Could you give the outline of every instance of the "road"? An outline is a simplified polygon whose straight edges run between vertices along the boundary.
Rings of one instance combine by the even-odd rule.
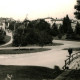
[[[64,64],[64,60],[67,59],[68,54],[67,50],[62,50],[65,48],[67,48],[74,47],[72,48],[76,47],[80,47],[80,42],[70,41],[57,40],[53,40],[54,43],[62,43],[65,45],[55,46],[44,46],[44,48],[51,48],[51,50],[40,52],[25,54],[27,53],[23,54],[13,54],[9,55],[11,54],[7,55],[1,54],[0,57],[0,64],[3,65],[18,65],[29,66],[27,65],[32,66],[42,66],[52,68],[54,68],[55,65],[60,66],[58,67],[62,68]],[[26,48],[28,48],[27,46]]]

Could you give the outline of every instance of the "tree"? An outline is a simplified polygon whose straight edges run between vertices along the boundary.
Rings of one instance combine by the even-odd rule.
[[[66,37],[68,39],[72,39],[73,34],[73,30],[71,26],[71,23],[68,27],[68,29]]]
[[[50,27],[50,26],[46,21],[42,20],[37,20],[39,21],[35,20],[33,21],[31,21],[28,23],[29,24],[25,26],[24,22],[21,24],[17,24],[17,27],[14,33],[13,40],[13,45],[16,46],[21,46],[32,45],[36,44],[37,45],[43,46],[47,44],[52,43],[53,38],[52,37],[49,32],[51,30]]]
[[[31,29],[29,33],[28,31],[25,35],[26,35],[25,38],[26,43],[29,44],[33,45],[34,44],[38,44],[39,42],[39,38],[40,40],[39,35],[36,31],[33,30],[35,29]]]
[[[26,19],[21,23],[23,23],[26,28],[30,22],[31,21]]]
[[[10,22],[9,27],[9,29],[13,31],[14,30],[15,22],[13,21],[14,22]]]
[[[80,40],[80,23],[78,21],[75,27],[74,33],[72,39],[79,40]]]
[[[74,7],[76,10],[76,12],[74,12],[75,17],[78,19],[80,19],[80,0],[77,0],[77,5],[74,6]]]
[[[71,21],[68,16],[67,14],[65,18],[64,16],[63,23],[63,27],[64,33],[72,32]]]
[[[45,21],[44,19],[41,19],[36,21],[36,25],[35,28],[40,31],[45,31],[49,34],[51,29],[50,28],[50,24]]]
[[[40,46],[44,46],[44,45],[52,43],[52,41],[53,39],[51,35],[50,35],[44,31],[40,31],[39,34],[39,44]]]
[[[75,27],[75,32],[77,36],[77,34],[80,35],[80,23],[78,21]]]
[[[63,36],[64,34],[64,32],[63,25],[60,25],[59,28],[59,34],[60,32]]]
[[[74,35],[73,39],[80,40],[80,23],[78,21],[75,27]],[[80,0],[77,0],[77,4],[74,6],[74,10],[75,8],[76,10],[74,13],[74,14],[77,20],[78,19],[79,21],[80,17]]]
[[[19,24],[19,27],[17,24],[17,27],[14,32],[13,37],[13,45],[16,46],[21,46],[25,40],[24,37],[25,39],[24,31],[25,27],[24,29],[24,25],[20,24],[22,25]]]
[[[52,32],[50,33],[54,36],[57,36],[59,32],[58,27],[56,23],[55,22],[52,26]]]
[[[6,33],[1,27],[0,32],[0,43],[4,42],[5,37],[6,35]]]
[[[64,34],[64,31],[62,23],[61,25],[60,23],[59,30],[58,38],[61,39]]]
[[[59,66],[55,65],[54,68],[54,69],[59,75],[61,72],[61,70]]]

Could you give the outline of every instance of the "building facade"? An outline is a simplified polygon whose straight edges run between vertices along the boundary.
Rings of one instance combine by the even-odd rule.
[[[16,21],[14,19],[10,18],[0,18],[0,29],[3,29],[4,31],[9,27],[9,23],[12,21]]]

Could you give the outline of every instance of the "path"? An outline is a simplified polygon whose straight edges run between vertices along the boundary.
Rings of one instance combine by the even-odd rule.
[[[55,46],[48,46],[44,48],[51,48],[52,50],[40,52],[25,54],[27,53],[23,54],[18,54],[4,55],[5,54],[0,55],[0,64],[5,65],[24,65],[24,66],[29,65],[32,66],[30,65],[34,66],[32,65],[37,66],[43,66],[52,68],[56,65],[60,66],[60,68],[62,68],[64,64],[64,60],[67,59],[68,53],[66,50],[62,50],[62,49],[72,47],[79,47],[80,46],[80,42],[70,41],[63,41],[59,40],[55,40],[52,42],[58,43],[62,43],[65,45]]]

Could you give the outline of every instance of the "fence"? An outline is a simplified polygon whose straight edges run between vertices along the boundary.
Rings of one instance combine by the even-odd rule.
[[[80,57],[80,52],[78,52],[72,55],[67,59],[65,61],[65,65],[61,68],[64,69],[68,69],[68,64],[69,66],[71,62],[76,59]]]

